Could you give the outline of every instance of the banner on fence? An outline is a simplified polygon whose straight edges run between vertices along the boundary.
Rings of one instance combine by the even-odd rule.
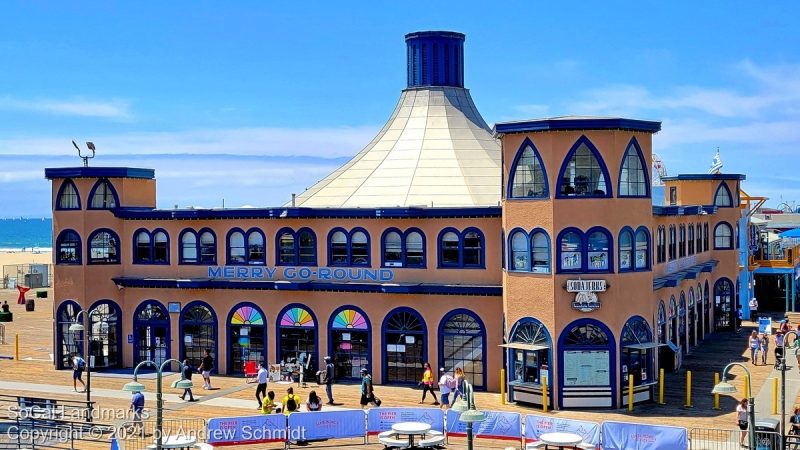
[[[568,432],[577,434],[583,437],[585,443],[593,444],[598,447],[600,443],[600,425],[593,422],[533,415],[527,415],[525,419],[525,431],[526,441],[532,440],[538,442],[540,434],[556,432]]]
[[[369,434],[377,434],[383,431],[390,430],[393,424],[401,422],[422,422],[430,424],[432,430],[444,432],[444,414],[442,410],[431,408],[371,408],[368,413],[368,430]]]
[[[286,416],[282,414],[269,414],[269,415],[217,418],[210,419],[207,426],[208,430],[208,443],[216,446],[250,444],[267,442],[286,441],[287,437],[293,440],[302,439],[302,436],[296,436],[301,430],[287,430]]]
[[[473,425],[473,433],[476,438],[520,440],[522,436],[521,427],[521,415],[517,413],[490,411],[483,411],[486,416],[484,421]],[[447,410],[447,433],[451,436],[466,436],[466,423],[459,421],[460,413],[452,410]]]
[[[606,421],[602,424],[603,442],[603,448],[611,450],[623,449],[644,450],[665,450],[686,449],[688,445],[688,432],[686,428],[667,426],[660,426],[621,422]]]
[[[346,410],[342,411],[301,412],[290,414],[288,423],[290,430],[300,429],[305,440],[344,438],[350,438],[357,437],[364,438],[366,433],[365,426],[365,414],[363,410]]]

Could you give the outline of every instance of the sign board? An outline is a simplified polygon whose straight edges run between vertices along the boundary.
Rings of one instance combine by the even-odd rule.
[[[169,313],[180,313],[181,309],[181,303],[179,302],[169,302],[168,305],[168,309]]]
[[[309,440],[334,439],[343,438],[363,437],[366,435],[365,412],[362,410],[347,410],[341,411],[297,412],[290,415],[288,420],[289,430],[301,430],[304,439]]]
[[[441,409],[423,408],[372,408],[368,410],[368,434],[377,434],[384,431],[391,430],[392,425],[401,422],[423,422],[431,425],[431,429],[437,431],[444,432],[444,413]]]
[[[564,386],[610,386],[610,367],[609,360],[610,358],[608,350],[587,350],[585,351],[563,351],[565,372]]]
[[[772,322],[771,317],[758,317],[759,334],[772,335],[772,325],[771,327]]]
[[[213,418],[208,421],[207,428],[208,443],[215,446],[251,444],[280,441],[286,441],[287,437],[296,440],[303,438],[301,429],[287,429],[287,420],[285,415],[279,413],[266,415],[222,418]]]
[[[522,435],[521,418],[520,413],[489,411],[484,411],[486,418],[484,421],[474,424],[473,434],[475,438],[480,438],[504,440],[521,440]],[[459,421],[460,413],[453,410],[447,410],[447,432],[448,436],[466,436],[467,432],[467,423]]]
[[[605,292],[607,288],[606,280],[580,280],[567,280],[567,292],[573,293],[588,292]]]
[[[574,300],[571,305],[573,309],[583,312],[591,312],[600,308],[601,304],[595,292],[605,292],[607,288],[607,284],[605,280],[579,280],[567,280],[566,288],[568,292],[576,294]]]
[[[128,334],[127,337],[127,343],[132,344],[134,341],[133,335],[132,334]]]
[[[616,450],[628,449],[647,450],[685,449],[688,445],[688,430],[684,428],[671,426],[663,426],[607,421],[602,424],[603,449]]]
[[[295,267],[243,266],[225,265],[223,266],[207,266],[207,277],[214,279],[228,279],[266,281],[273,281],[277,280],[294,281],[365,282],[376,282],[380,283],[392,281],[395,277],[392,269],[382,268],[378,269],[350,267]]]
[[[541,434],[557,432],[566,432],[578,434],[582,437],[584,443],[593,444],[599,448],[600,442],[600,425],[593,422],[569,419],[563,419],[549,416],[527,415],[525,418],[525,432],[526,442],[531,441],[538,441]]]

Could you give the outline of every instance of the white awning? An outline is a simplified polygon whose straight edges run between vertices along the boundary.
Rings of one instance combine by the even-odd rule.
[[[626,348],[643,350],[655,348],[662,346],[666,346],[666,344],[662,344],[651,342],[647,343],[641,343],[626,345],[622,348]]]
[[[514,342],[514,343],[501,344],[500,347],[515,349],[535,351],[538,350],[549,350],[549,346],[542,345],[538,344],[518,343]]]

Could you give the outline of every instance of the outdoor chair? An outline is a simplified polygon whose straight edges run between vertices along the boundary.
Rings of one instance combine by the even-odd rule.
[[[246,379],[246,383],[253,383],[257,381],[258,370],[257,365],[255,361],[246,361],[244,369]]]
[[[428,438],[421,440],[417,445],[420,447],[428,448],[433,447],[437,447],[443,445],[445,439],[443,435],[436,436],[432,436]]]

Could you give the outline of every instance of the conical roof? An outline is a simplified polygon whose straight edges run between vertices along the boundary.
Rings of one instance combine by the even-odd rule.
[[[500,146],[476,108],[468,90],[463,87],[463,35],[449,32],[423,32],[406,35],[409,52],[409,88],[403,90],[392,115],[374,139],[347,163],[297,197],[295,206],[310,207],[408,207],[414,206],[443,207],[495,206],[499,204],[501,191],[501,157]]]

